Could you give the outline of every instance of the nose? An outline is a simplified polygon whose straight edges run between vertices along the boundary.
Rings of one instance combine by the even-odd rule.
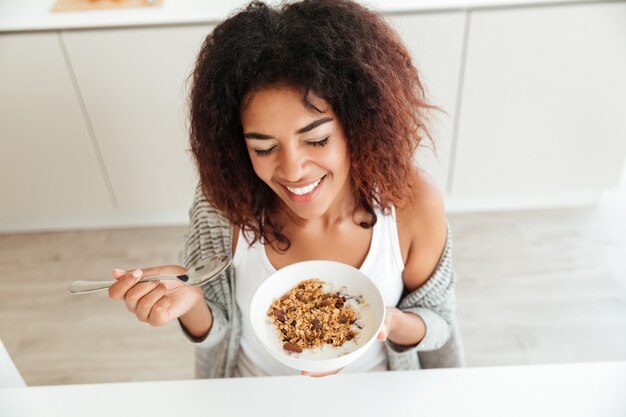
[[[306,156],[302,150],[298,149],[298,146],[283,146],[279,152],[279,171],[284,180],[292,182],[296,182],[302,178],[304,174],[306,160]]]

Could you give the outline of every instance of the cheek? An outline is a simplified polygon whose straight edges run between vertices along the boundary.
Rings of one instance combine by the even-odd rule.
[[[348,156],[346,148],[341,148],[336,151],[328,153],[325,159],[325,164],[328,169],[334,172],[335,175],[340,176],[345,175],[349,171],[350,163],[349,154]]]
[[[251,160],[254,172],[260,179],[267,183],[271,183],[270,179],[271,179],[273,170],[271,162],[258,157],[251,156]]]

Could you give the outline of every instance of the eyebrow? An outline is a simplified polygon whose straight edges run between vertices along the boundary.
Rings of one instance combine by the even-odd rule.
[[[334,120],[333,118],[329,117],[325,117],[320,119],[316,120],[295,132],[296,134],[300,134],[308,132],[316,128],[321,125]],[[261,140],[274,139],[274,137],[272,136],[255,132],[244,133],[244,138],[251,139],[257,139]]]

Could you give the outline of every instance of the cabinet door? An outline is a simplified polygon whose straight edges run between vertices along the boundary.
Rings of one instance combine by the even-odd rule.
[[[606,3],[472,12],[459,130],[458,142],[452,189],[452,195],[548,195],[593,192],[615,184],[619,177],[626,151],[626,3]]]
[[[83,118],[73,83],[67,68],[57,34],[53,33],[0,34],[0,160],[0,230],[4,231],[56,227],[87,223],[92,216],[105,214],[113,209],[112,203],[99,162],[97,150],[94,146]]]
[[[430,102],[446,112],[432,112],[431,133],[435,142],[436,153],[432,152],[432,147],[426,140],[416,155],[416,163],[431,174],[442,190],[447,190],[449,164],[460,70],[465,23],[465,13],[455,12],[451,13],[402,15],[388,15],[387,20],[396,28],[410,50]]]
[[[196,54],[210,27],[198,26],[121,29],[66,32],[62,35],[103,157],[122,216],[142,215],[162,221],[187,221],[187,214],[196,182],[195,168],[189,152],[187,121],[187,80],[192,69]]]

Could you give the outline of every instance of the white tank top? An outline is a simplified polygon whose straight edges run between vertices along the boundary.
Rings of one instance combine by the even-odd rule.
[[[257,242],[250,247],[240,230],[233,260],[236,277],[235,282],[236,300],[241,312],[243,325],[241,342],[235,376],[257,376],[294,375],[300,372],[287,367],[271,357],[257,339],[251,327],[249,319],[249,305],[253,295],[260,284],[276,270],[267,256],[264,245]],[[390,215],[384,215],[376,209],[377,221],[373,228],[371,244],[365,259],[360,268],[379,288],[387,306],[396,306],[400,299],[403,289],[402,273],[404,266],[400,251],[395,212],[393,206]],[[377,341],[357,360],[344,368],[341,372],[387,371],[387,359],[383,343]]]

